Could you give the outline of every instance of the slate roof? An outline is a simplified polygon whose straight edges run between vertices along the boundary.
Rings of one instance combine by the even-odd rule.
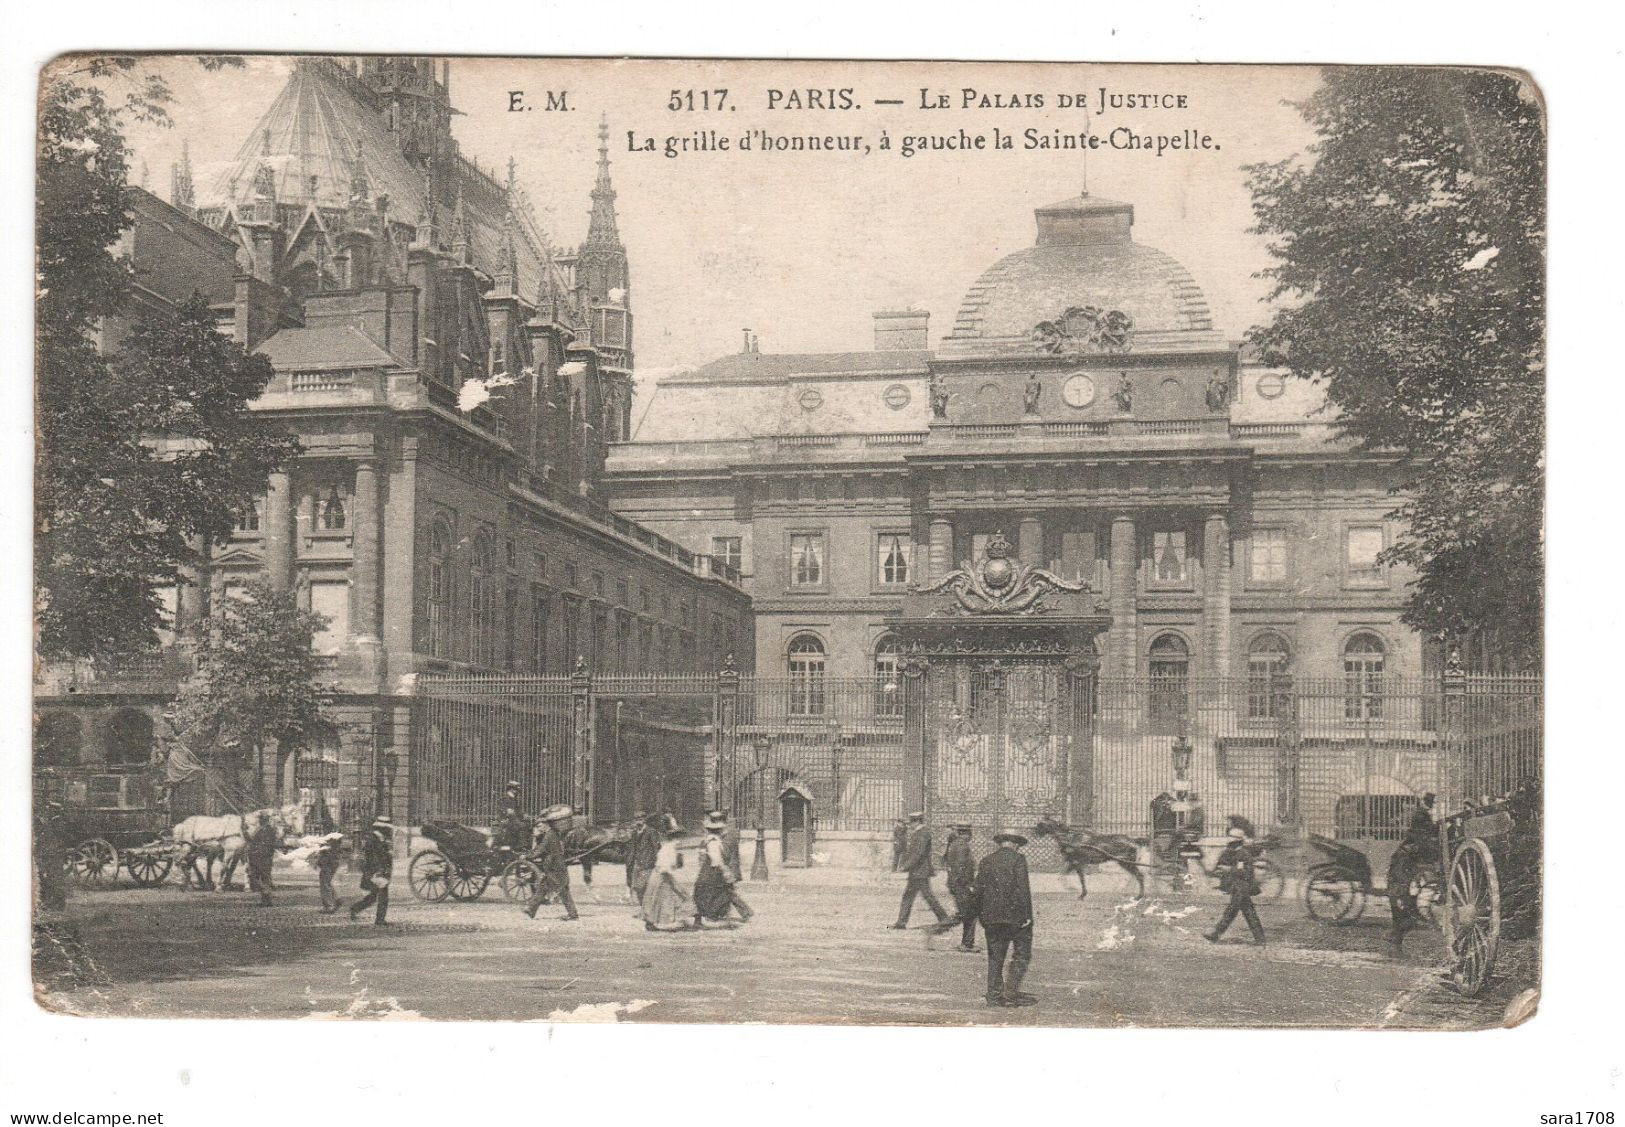
[[[799,376],[834,375],[879,376],[885,374],[925,374],[931,353],[925,350],[873,350],[851,352],[783,354],[767,353],[737,353],[714,360],[690,372],[666,377],[665,383],[728,381],[750,382],[783,380]]]
[[[276,333],[259,346],[258,351],[266,355],[277,371],[316,370],[334,370],[394,367],[402,366],[403,362],[375,343],[371,338],[352,326],[329,325],[310,328],[287,328]]]

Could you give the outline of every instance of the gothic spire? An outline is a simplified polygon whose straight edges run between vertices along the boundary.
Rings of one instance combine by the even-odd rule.
[[[618,232],[614,202],[616,194],[611,182],[609,173],[607,116],[600,121],[599,132],[600,144],[597,177],[591,196],[593,204],[586,247],[619,250],[621,246]]]
[[[189,142],[183,138],[182,154],[179,161],[172,164],[171,191],[171,204],[180,209],[189,210],[195,206],[195,199],[189,150]]]

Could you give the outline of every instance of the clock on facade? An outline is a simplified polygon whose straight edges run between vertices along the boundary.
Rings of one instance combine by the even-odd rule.
[[[1065,381],[1062,388],[1062,398],[1068,406],[1081,409],[1093,403],[1097,393],[1094,381],[1087,375],[1080,373],[1072,376]]]

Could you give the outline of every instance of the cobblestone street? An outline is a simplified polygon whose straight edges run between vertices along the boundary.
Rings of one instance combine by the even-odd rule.
[[[1442,947],[1438,932],[1415,933],[1401,962],[1386,957],[1383,913],[1373,910],[1354,928],[1330,928],[1310,920],[1293,892],[1260,906],[1270,943],[1256,949],[1240,925],[1217,947],[1201,938],[1223,905],[1217,894],[1130,902],[1112,877],[1092,881],[1088,901],[1054,875],[1034,877],[1038,921],[1033,966],[1026,985],[1041,1004],[1017,1011],[989,1009],[982,1001],[985,959],[957,950],[957,933],[931,939],[921,905],[908,933],[890,931],[902,878],[863,872],[797,871],[743,887],[758,916],[748,925],[674,934],[648,934],[625,903],[613,869],[598,873],[598,902],[576,882],[581,922],[564,922],[552,906],[531,922],[492,887],[478,903],[427,904],[413,898],[401,881],[388,930],[317,914],[313,877],[281,872],[277,906],[260,909],[248,895],[121,889],[75,895],[65,921],[82,945],[77,979],[48,942],[36,971],[49,1007],[84,1014],[284,1018],[597,1019],[668,1022],[838,1020],[882,1024],[1457,1026],[1497,1025],[1514,983],[1499,982],[1488,999],[1468,1003],[1435,984]]]

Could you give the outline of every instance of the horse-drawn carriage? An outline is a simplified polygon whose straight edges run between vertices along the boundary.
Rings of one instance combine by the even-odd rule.
[[[480,831],[453,821],[431,820],[422,824],[421,833],[435,844],[414,854],[408,865],[408,884],[416,897],[431,902],[440,902],[450,898],[460,902],[480,899],[494,878],[506,899],[516,902],[526,902],[541,881],[541,871],[528,854],[505,847],[494,847]]]
[[[1310,833],[1306,840],[1324,859],[1309,867],[1304,884],[1305,905],[1311,918],[1339,926],[1348,926],[1361,918],[1371,897],[1399,899],[1403,908],[1424,919],[1434,920],[1440,893],[1441,878],[1436,864],[1419,866],[1412,873],[1403,889],[1377,886],[1370,862],[1365,853],[1347,844],[1317,833]]]
[[[47,796],[63,805],[57,831],[66,847],[65,868],[69,877],[83,887],[105,887],[113,883],[122,867],[134,883],[145,888],[163,883],[175,864],[176,846],[165,838],[169,820],[159,790],[147,769],[120,772],[73,770],[47,780]]]

